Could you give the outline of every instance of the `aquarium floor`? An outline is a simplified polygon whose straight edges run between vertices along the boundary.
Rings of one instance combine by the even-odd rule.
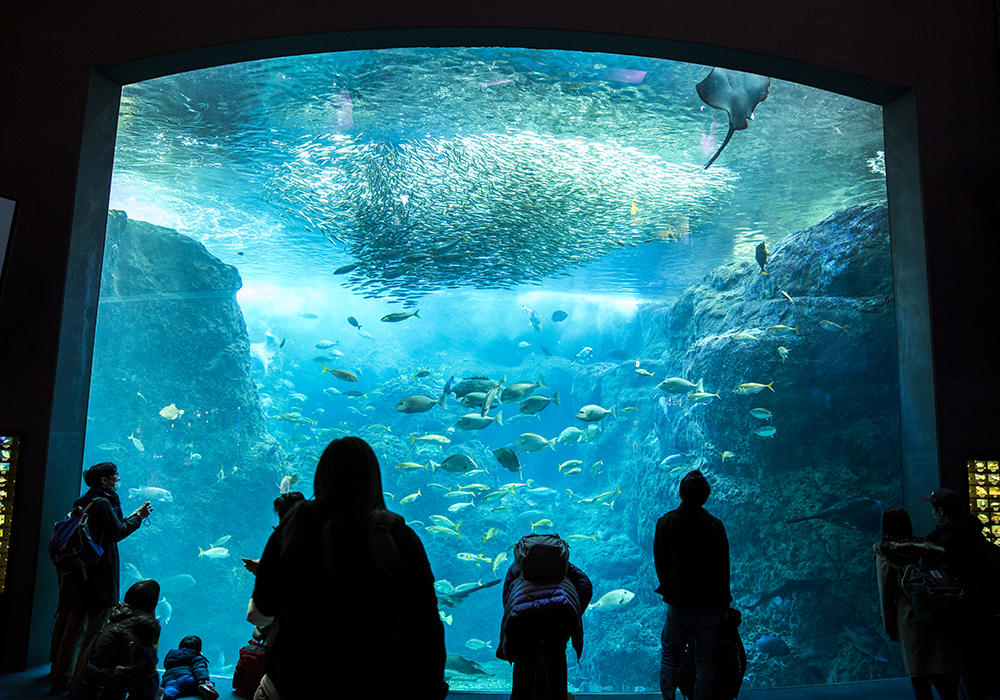
[[[772,690],[744,690],[738,697],[749,700],[830,700],[842,698],[861,698],[873,700],[906,700],[913,697],[909,682],[902,678],[845,684],[801,687]],[[0,698],[15,700],[27,700],[48,698],[48,665],[36,667],[20,673],[0,675]],[[594,694],[586,693],[575,696],[592,700],[624,700],[628,698],[660,698],[660,693],[624,694]],[[507,697],[506,694],[479,692],[451,692],[448,697],[454,700],[472,700],[490,697]],[[221,698],[227,700],[238,697],[228,690],[231,681],[227,678],[218,678],[215,682]]]

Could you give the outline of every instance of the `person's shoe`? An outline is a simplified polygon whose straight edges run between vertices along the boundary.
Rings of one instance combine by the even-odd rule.
[[[197,689],[197,696],[203,700],[216,700],[219,698],[219,694],[215,689],[211,681],[207,681],[200,684]]]

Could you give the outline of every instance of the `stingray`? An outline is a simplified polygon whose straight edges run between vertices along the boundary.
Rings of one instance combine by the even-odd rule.
[[[705,170],[715,161],[729,142],[735,130],[746,130],[756,107],[768,97],[770,86],[770,78],[763,76],[715,67],[696,87],[699,96],[709,106],[727,111],[729,118],[729,130],[721,146],[705,166]]]

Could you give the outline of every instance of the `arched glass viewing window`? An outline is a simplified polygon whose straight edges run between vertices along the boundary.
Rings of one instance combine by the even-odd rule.
[[[122,95],[87,423],[85,465],[110,459],[119,465],[126,513],[144,500],[154,500],[154,517],[121,545],[124,585],[140,575],[161,581],[162,649],[199,633],[214,673],[229,674],[251,629],[244,619],[253,580],[239,559],[258,557],[275,521],[270,503],[284,489],[310,491],[316,460],[330,439],[351,434],[366,438],[380,459],[388,507],[404,516],[425,544],[441,595],[503,579],[517,537],[530,532],[559,532],[594,583],[596,608],[584,614],[586,646],[581,664],[570,663],[570,690],[655,691],[663,614],[651,553],[655,519],[676,506],[679,477],[699,467],[713,485],[708,507],[729,529],[734,605],[741,610],[753,688],[902,676],[901,661],[881,632],[871,556],[882,507],[901,503],[898,365],[880,107],[799,84],[662,59],[567,51],[506,48],[417,48],[330,53],[228,65],[127,85]],[[470,661],[448,681],[457,689],[501,690],[510,686],[510,666],[494,657],[501,613],[499,585],[441,604],[449,652]],[[503,379],[504,391],[476,430],[463,429],[462,415],[483,413],[481,392]]]

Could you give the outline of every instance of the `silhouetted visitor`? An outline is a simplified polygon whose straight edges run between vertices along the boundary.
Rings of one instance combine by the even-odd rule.
[[[513,663],[512,700],[564,700],[567,696],[567,676],[566,643],[571,639],[579,661],[583,647],[582,614],[592,598],[592,584],[584,572],[570,562],[568,544],[557,535],[532,534],[522,537],[515,546],[514,561],[508,569],[503,588],[503,602],[504,610],[496,656]]]
[[[373,698],[443,698],[446,694],[444,633],[437,607],[433,575],[421,541],[400,516],[386,510],[377,458],[368,443],[354,436],[334,440],[322,454],[314,478],[314,498],[296,505],[270,537],[258,564],[253,599],[260,612],[281,621],[272,647],[267,654],[267,673],[255,697],[271,699],[277,694],[285,700],[316,697]]]
[[[72,682],[75,686],[86,663],[81,654],[100,633],[112,607],[119,602],[120,582],[118,542],[136,530],[153,509],[148,500],[124,519],[117,491],[120,481],[116,465],[105,461],[89,468],[84,473],[84,482],[90,489],[74,502],[74,510],[87,508],[90,536],[105,551],[98,560],[84,569],[59,574],[58,602],[50,651],[51,667],[50,681],[52,694],[64,693]]]
[[[272,505],[275,513],[278,517],[279,523],[294,505],[306,500],[304,494],[299,491],[290,491],[281,494],[275,498]],[[256,573],[256,569],[259,559],[252,559],[243,557],[242,561],[246,569],[251,573]]]
[[[660,680],[662,696],[668,700],[673,700],[676,695],[678,666],[688,644],[693,644],[696,673],[694,700],[707,700],[711,697],[715,668],[716,635],[731,602],[729,547],[725,527],[721,521],[708,513],[703,507],[711,491],[708,481],[700,471],[694,470],[683,477],[679,485],[680,506],[662,516],[656,526],[653,549],[659,585],[656,590],[668,605],[666,620],[662,633]]]
[[[152,700],[157,696],[158,678],[156,667],[160,626],[155,617],[155,608],[159,598],[160,586],[156,581],[147,579],[135,583],[127,590],[123,602],[112,609],[108,620],[92,645],[81,653],[86,655],[85,666],[79,682],[73,692],[73,700],[121,700],[128,693],[130,700]]]
[[[912,524],[908,513],[904,509],[890,508],[882,516],[882,538],[874,545],[883,626],[890,639],[900,642],[905,671],[910,678],[916,700],[933,700],[932,684],[943,700],[957,700],[959,660],[959,641],[956,627],[920,619],[900,585],[900,575],[907,565],[930,567],[935,562],[943,562],[945,553],[943,548],[913,535]]]
[[[188,635],[180,641],[177,649],[171,650],[166,654],[164,661],[164,673],[162,679],[163,697],[169,700],[196,695],[203,700],[215,700],[219,696],[209,676],[209,664],[207,658],[201,654],[202,640],[196,635]]]
[[[984,538],[981,525],[971,513],[968,497],[948,488],[939,488],[921,499],[930,503],[939,526],[926,536],[928,540],[943,547],[948,567],[961,583],[965,598],[965,610],[961,620],[963,656],[960,672],[962,685],[970,700],[981,700],[987,697],[991,687],[997,692],[996,656],[1000,643],[997,639],[1000,582],[996,581],[997,547]]]

